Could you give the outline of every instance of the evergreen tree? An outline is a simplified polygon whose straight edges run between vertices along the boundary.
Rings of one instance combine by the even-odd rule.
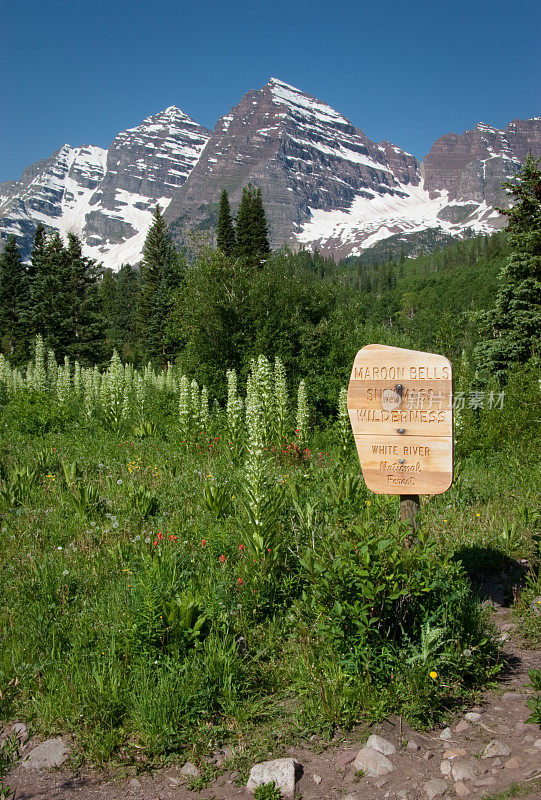
[[[481,328],[487,338],[477,346],[476,353],[478,363],[500,378],[511,363],[525,361],[541,349],[541,173],[538,166],[541,159],[537,159],[530,153],[515,180],[503,185],[515,202],[510,209],[498,209],[510,218],[507,230],[511,252],[500,274],[500,285],[493,310],[480,315]]]
[[[252,244],[254,257],[258,256],[263,260],[271,251],[268,239],[268,228],[262,200],[261,190],[259,187],[252,196]]]
[[[229,256],[233,254],[235,247],[235,232],[232,219],[228,195],[226,190],[224,189],[221,194],[219,207],[219,211],[217,229],[217,246],[224,254]]]
[[[123,264],[117,274],[110,270],[105,270],[100,285],[100,294],[105,323],[108,355],[112,354],[113,348],[118,351],[123,361],[132,361],[138,357],[137,338],[137,325],[136,321],[139,286],[139,272],[128,264]]]
[[[252,239],[252,189],[251,184],[247,187],[244,186],[241,200],[237,214],[236,227],[236,243],[235,254],[241,258],[249,259],[253,256]]]
[[[260,265],[270,252],[267,224],[260,189],[256,189],[250,184],[244,188],[237,216],[236,237],[236,255],[255,266]]]
[[[165,344],[168,313],[170,309],[172,295],[183,279],[184,267],[182,260],[177,254],[159,206],[156,206],[153,222],[148,232],[145,242],[140,272],[140,290],[138,304],[138,332],[144,359],[150,359],[158,363],[167,362]]]
[[[25,317],[25,312],[28,306],[29,298],[29,281],[16,242],[15,237],[11,235],[8,239],[4,250],[0,255],[0,349],[14,361],[20,361],[26,358],[28,340]]]
[[[71,233],[68,236],[68,245],[65,252],[69,272],[70,292],[70,306],[66,310],[69,322],[69,341],[63,351],[63,355],[67,355],[83,364],[97,363],[105,358],[104,346],[105,334],[105,325],[98,284],[100,269],[95,260],[83,256],[81,242],[77,236]]]
[[[30,312],[30,329],[36,334],[41,334],[46,347],[55,350],[58,356],[63,355],[66,347],[71,343],[72,327],[69,322],[69,310],[71,298],[71,285],[69,265],[66,252],[59,234],[55,233],[48,237],[43,237],[38,243],[39,249],[33,262],[32,300]]]

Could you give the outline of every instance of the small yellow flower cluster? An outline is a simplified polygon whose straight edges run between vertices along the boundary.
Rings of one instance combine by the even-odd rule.
[[[138,471],[142,469],[142,465],[141,463],[142,459],[141,457],[137,457],[134,461],[128,462],[127,467],[128,471],[130,474],[136,471]]]
[[[430,677],[434,680],[436,680],[438,676],[438,673],[434,670],[429,673]]]

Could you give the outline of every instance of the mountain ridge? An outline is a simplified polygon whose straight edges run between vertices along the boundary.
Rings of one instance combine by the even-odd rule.
[[[160,204],[177,244],[184,243],[189,230],[207,230],[213,235],[220,192],[227,188],[233,209],[239,205],[243,185],[249,182],[261,187],[273,246],[309,247],[338,258],[358,254],[386,238],[411,237],[433,228],[443,236],[457,237],[499,229],[506,220],[494,209],[508,199],[500,184],[515,175],[529,150],[541,156],[541,117],[511,120],[503,130],[482,122],[461,134],[449,133],[438,138],[422,162],[390,141],[374,142],[346,117],[326,103],[274,77],[259,89],[249,91],[208,131],[175,105],[147,117],[138,125],[120,132],[107,150],[89,144],[74,148],[66,144],[49,156],[24,169],[20,180],[0,183],[0,244],[13,232],[27,257],[38,220],[65,235],[70,229],[82,238],[85,253],[116,269],[126,262],[138,262],[155,205]]]

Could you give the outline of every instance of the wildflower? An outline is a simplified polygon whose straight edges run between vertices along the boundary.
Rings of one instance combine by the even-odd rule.
[[[222,564],[225,562],[225,555],[223,554],[221,555],[220,555],[219,559]]]
[[[66,576],[70,573],[69,572],[67,569],[62,572],[63,577],[64,576]]]
[[[156,539],[153,543],[154,546],[157,546],[158,545],[158,541]]]
[[[121,485],[123,483],[122,479],[118,479],[120,480],[117,480],[117,485]]]
[[[169,540],[172,541],[177,541],[178,537],[175,535],[169,535]]]
[[[162,531],[158,532],[157,537],[158,540],[163,540],[164,536],[162,532],[160,532]]]
[[[241,550],[241,551],[245,549],[245,545],[244,544],[240,544],[239,546],[239,550]]]
[[[206,546],[207,542],[207,540],[203,539],[201,543],[201,546]]]
[[[446,523],[447,523],[448,520],[447,519],[443,519],[443,522]]]
[[[438,676],[438,674],[436,671],[432,671],[429,673],[431,678],[434,680],[436,680]]]
[[[243,579],[239,577],[237,581],[237,583],[239,586],[244,584],[244,583]]]
[[[480,517],[480,513],[476,513],[476,517],[479,518]]]
[[[365,501],[367,506],[370,506],[371,505],[371,501],[369,500],[367,500]]]

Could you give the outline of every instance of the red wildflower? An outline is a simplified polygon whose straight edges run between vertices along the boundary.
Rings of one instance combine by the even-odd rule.
[[[241,550],[241,551],[245,549],[245,545],[244,544],[240,544],[239,546],[239,550]]]
[[[169,540],[172,541],[177,541],[178,537],[175,535],[169,535]]]
[[[222,554],[219,558],[220,562],[223,563],[225,562],[225,555]]]
[[[158,532],[157,537],[158,540],[162,540],[164,537],[162,531]]]
[[[207,542],[207,540],[203,539],[201,543],[201,546],[206,546]]]
[[[157,546],[158,545],[158,541],[156,539],[153,543],[154,546]]]
[[[244,583],[243,579],[239,577],[237,581],[238,586],[239,585],[243,585]]]

